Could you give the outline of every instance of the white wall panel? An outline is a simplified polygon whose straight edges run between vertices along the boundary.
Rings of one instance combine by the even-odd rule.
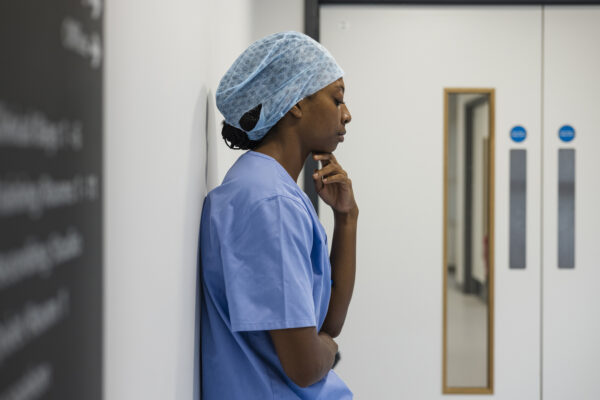
[[[597,208],[600,203],[600,154],[600,80],[597,75],[600,70],[600,6],[579,6],[575,7],[553,6],[544,9],[544,140],[543,257],[543,398],[548,400],[569,399],[600,399],[600,375],[597,370],[600,357],[600,302],[597,297],[600,292],[600,213]],[[558,149],[575,149],[575,269],[558,269]],[[559,128],[567,123],[575,128],[575,139],[565,144],[558,137]]]
[[[191,399],[194,386],[194,340],[197,238],[202,201],[210,185],[217,181],[218,146],[227,149],[223,142],[217,142],[214,101],[207,103],[225,69],[250,40],[250,0],[240,0],[223,4],[207,1],[178,0],[169,2],[108,0],[106,4],[105,31],[106,35],[104,200],[105,208],[105,332],[104,386],[106,399]],[[207,162],[207,142],[211,145],[210,158]]]

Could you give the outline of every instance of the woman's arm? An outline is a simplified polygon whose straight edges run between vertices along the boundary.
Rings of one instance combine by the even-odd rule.
[[[301,387],[307,387],[321,380],[331,370],[338,347],[334,340],[325,332],[316,333],[316,327],[311,327],[286,329],[269,331],[279,359],[286,374],[294,383]]]
[[[347,213],[340,213],[334,210],[335,223],[330,260],[332,271],[332,277],[333,283],[328,311],[323,325],[321,331],[327,333],[334,338],[340,334],[346,317],[353,291],[355,279],[356,261],[356,242],[358,211],[358,207],[355,207]]]

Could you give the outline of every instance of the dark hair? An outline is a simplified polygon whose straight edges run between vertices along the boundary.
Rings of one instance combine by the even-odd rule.
[[[260,112],[263,104],[260,104],[244,114],[240,119],[239,123],[243,130],[237,128],[223,121],[222,135],[225,142],[230,149],[241,149],[243,150],[256,148],[262,141],[264,137],[259,140],[251,140],[245,131],[251,131],[256,125],[260,117]]]
[[[223,121],[222,136],[225,142],[229,148],[234,149],[239,149],[243,150],[252,149],[256,148],[262,141],[263,139],[256,141],[249,138],[246,132],[226,123],[227,122]]]

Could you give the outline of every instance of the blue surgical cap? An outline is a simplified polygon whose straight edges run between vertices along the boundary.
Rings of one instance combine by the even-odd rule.
[[[250,140],[259,140],[301,99],[314,93],[342,77],[344,72],[329,52],[320,44],[305,34],[293,31],[287,31],[269,35],[251,44],[235,61],[220,81],[216,94],[216,103],[227,124],[246,131]],[[259,118],[254,127],[240,125],[241,117],[252,110],[260,111]]]

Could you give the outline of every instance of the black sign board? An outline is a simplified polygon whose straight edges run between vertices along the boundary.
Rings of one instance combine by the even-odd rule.
[[[102,398],[102,165],[102,85],[103,67],[102,22],[103,0],[1,0],[0,5],[0,400],[15,400],[44,398],[93,400]]]

